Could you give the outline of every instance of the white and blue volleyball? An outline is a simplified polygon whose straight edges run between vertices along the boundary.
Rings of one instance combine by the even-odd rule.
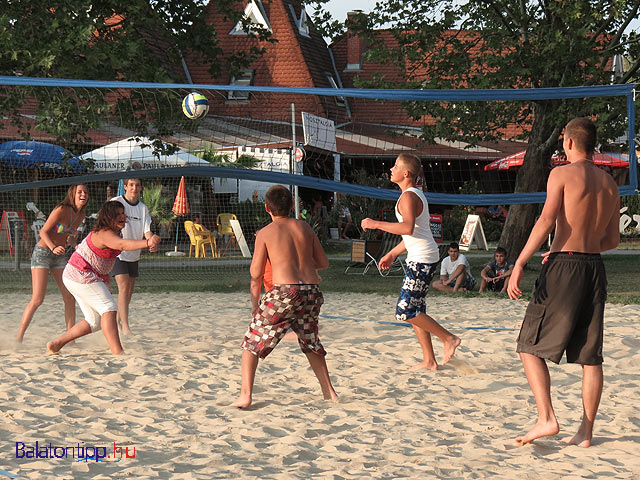
[[[206,97],[202,94],[196,92],[192,92],[183,99],[182,108],[185,115],[190,119],[195,120],[203,118],[207,115],[209,108],[209,103]]]

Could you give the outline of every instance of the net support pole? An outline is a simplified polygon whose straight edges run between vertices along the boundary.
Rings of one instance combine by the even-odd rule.
[[[292,133],[292,148],[289,167],[289,174],[295,174],[297,169],[297,164],[296,153],[297,148],[296,139],[295,107],[295,103],[291,103],[291,111]],[[300,218],[300,211],[298,191],[298,185],[293,185],[293,191],[295,214],[295,218],[298,219]]]
[[[636,92],[634,88],[627,96],[628,127],[629,153],[629,173],[630,185],[635,192],[638,193],[638,166],[636,156],[635,133],[635,98]]]
[[[14,230],[14,240],[15,238],[14,246],[14,270],[19,272],[20,268],[20,251],[21,247],[20,243],[21,239],[20,234],[21,234],[20,229],[21,224],[17,221],[13,222]]]

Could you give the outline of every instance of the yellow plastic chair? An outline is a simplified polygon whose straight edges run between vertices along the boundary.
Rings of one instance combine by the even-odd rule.
[[[211,248],[212,252],[214,258],[218,256],[218,251],[216,239],[212,232],[207,229],[202,225],[194,222],[193,225],[196,235],[203,237],[205,241],[202,248],[209,240],[212,246]]]
[[[192,257],[194,246],[195,248],[195,257],[199,259],[201,252],[203,257],[206,257],[206,244],[210,246],[213,258],[217,256],[214,246],[215,239],[212,239],[211,233],[207,231],[203,228],[203,230],[196,230],[192,221],[184,221],[184,228],[190,239],[190,245],[189,256]]]
[[[229,220],[237,220],[237,216],[235,214],[227,213],[220,213],[217,216],[216,224],[217,222],[217,231],[219,236],[223,237],[227,235],[230,236],[225,245],[224,251],[221,254],[223,257],[228,248],[229,244],[233,241],[237,246],[237,241],[232,227]]]

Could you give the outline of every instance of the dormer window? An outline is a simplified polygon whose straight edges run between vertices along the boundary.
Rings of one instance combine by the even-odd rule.
[[[261,0],[250,0],[244,11],[244,17],[249,20],[252,25],[256,25],[267,30],[272,33],[272,31],[263,6]],[[244,29],[243,22],[239,21],[230,32],[230,35],[247,35],[247,33]]]
[[[300,19],[296,16],[293,5],[290,4],[288,5],[299,32],[303,36],[310,38],[308,21],[308,17],[304,8],[302,8],[300,14]]]
[[[254,72],[253,70],[244,70],[231,78],[230,85],[243,86],[250,86],[253,80]],[[228,92],[228,100],[236,100],[249,101],[250,93],[249,91],[239,91],[233,90]]]
[[[334,78],[331,74],[327,73],[326,72],[326,77],[332,89],[333,88],[338,89],[339,87],[336,82]],[[341,96],[337,96],[335,97],[334,97],[338,106],[345,107],[346,103],[345,97]]]

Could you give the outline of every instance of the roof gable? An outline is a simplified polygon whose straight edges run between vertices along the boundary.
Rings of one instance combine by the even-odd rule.
[[[250,0],[246,6],[244,12],[244,17],[249,20],[252,25],[256,25],[269,31],[273,32],[264,8],[260,0]],[[243,22],[239,20],[229,33],[231,35],[246,35],[247,33],[244,29]]]

